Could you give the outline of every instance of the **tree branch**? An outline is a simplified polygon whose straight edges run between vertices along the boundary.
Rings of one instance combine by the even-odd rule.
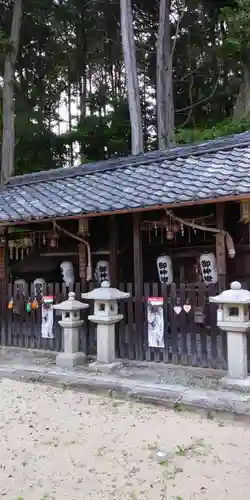
[[[173,57],[176,45],[177,38],[180,31],[180,24],[183,18],[185,10],[185,4],[182,9],[179,13],[179,17],[177,23],[176,30],[172,46],[172,51],[171,56]]]
[[[209,101],[214,95],[217,89],[220,77],[218,75],[218,78],[214,87],[213,90],[209,96],[191,105],[184,108],[179,109],[174,112],[178,113],[182,112],[187,111],[191,108],[193,108],[202,104]]]

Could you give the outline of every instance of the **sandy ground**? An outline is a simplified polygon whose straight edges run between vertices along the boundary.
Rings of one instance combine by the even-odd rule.
[[[208,420],[194,414],[174,411],[123,401],[32,384],[3,380],[0,384],[0,498],[32,500],[52,499],[61,500],[112,500],[184,500],[199,499],[203,500],[250,499],[250,424],[238,424],[220,420]],[[162,461],[156,456],[159,450],[166,452],[168,456]]]

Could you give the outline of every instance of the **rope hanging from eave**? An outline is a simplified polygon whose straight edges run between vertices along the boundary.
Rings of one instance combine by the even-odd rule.
[[[80,237],[68,231],[60,226],[54,221],[53,223],[53,227],[59,231],[57,232],[62,232],[68,236],[84,244],[86,244],[85,245],[87,249],[87,258],[88,260],[86,272],[86,279],[87,281],[91,281],[92,277],[92,273],[91,254],[91,250],[90,245],[87,241]]]
[[[229,257],[234,258],[236,254],[234,243],[232,238],[230,234],[226,231],[222,229],[206,227],[206,226],[196,224],[193,222],[189,222],[175,215],[171,210],[165,209],[166,214],[172,219],[179,223],[191,228],[194,229],[210,232],[214,234],[222,234],[225,238],[226,245]]]

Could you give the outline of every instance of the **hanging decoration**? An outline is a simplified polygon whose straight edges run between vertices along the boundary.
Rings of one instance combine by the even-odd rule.
[[[85,279],[86,277],[86,248],[84,244],[80,244],[79,247],[79,276],[81,279]]]
[[[61,232],[85,245],[87,250],[87,261],[86,276],[86,280],[89,281],[92,279],[92,273],[91,254],[91,250],[89,242],[81,237],[72,233],[61,227],[55,222],[54,223],[54,227],[59,233]]]
[[[148,322],[148,347],[165,348],[164,335],[164,326],[163,303],[163,297],[149,297],[148,300],[147,316]]]
[[[13,310],[13,314],[20,315],[22,311],[26,310],[25,299],[25,293],[27,290],[28,286],[27,282],[23,279],[16,279],[13,284],[13,296],[9,302],[8,307],[11,310]]]
[[[32,305],[30,297],[29,298],[26,304],[26,312],[30,313],[32,309]]]
[[[34,310],[38,309],[38,302],[36,298],[37,297],[35,297],[32,302],[31,304],[32,310]]]
[[[95,278],[98,283],[102,283],[102,282],[106,281],[110,282],[110,273],[109,262],[107,261],[101,260],[97,262],[97,263],[95,271]]]
[[[72,286],[75,284],[75,278],[74,267],[72,263],[73,262],[67,261],[63,261],[60,266],[62,275],[63,276],[63,280],[65,283],[67,287]]]
[[[229,257],[234,258],[236,254],[236,253],[233,240],[231,236],[227,231],[220,229],[216,228],[208,227],[195,223],[195,221],[191,222],[185,220],[177,216],[171,211],[167,209],[165,209],[167,215],[175,221],[185,226],[194,230],[200,230],[206,232],[210,232],[214,234],[222,234],[225,238],[226,245]]]
[[[243,223],[247,223],[250,222],[250,200],[243,200],[241,201],[240,202],[240,219]]]
[[[215,255],[212,253],[205,253],[200,256],[199,260],[202,276],[204,282],[208,284],[211,283],[217,283],[218,279],[217,264]]]
[[[78,221],[78,235],[81,236],[89,236],[89,222],[87,218],[83,218]]]
[[[55,249],[53,248],[58,248],[58,245],[59,235],[54,227],[52,232],[49,233],[48,236],[49,247]]]
[[[8,305],[8,309],[11,310],[13,309],[14,303],[14,298],[12,297],[9,302]]]
[[[27,282],[23,279],[16,279],[13,284],[14,285],[14,289],[16,289],[17,293],[20,291],[20,286],[21,288],[21,289],[24,293],[25,288],[26,290],[28,285]]]
[[[11,260],[15,259],[16,260],[23,259],[25,255],[27,255],[34,245],[35,239],[34,234],[30,237],[26,236],[26,237],[17,240],[11,239],[8,242],[9,252],[9,256]]]
[[[191,242],[191,230],[195,235],[197,230],[204,232],[204,238],[206,232],[210,232],[214,234],[221,234],[225,237],[225,241],[229,257],[234,258],[236,253],[234,243],[232,237],[227,231],[206,225],[206,220],[210,220],[212,216],[198,217],[191,220],[189,219],[185,220],[175,215],[171,210],[165,209],[166,216],[159,220],[155,221],[144,221],[141,225],[141,230],[147,230],[149,242],[151,242],[152,231],[156,237],[160,234],[162,244],[165,241],[176,241],[176,236],[179,232],[183,238],[186,229],[188,233],[189,242]]]
[[[175,305],[173,309],[177,316],[178,315],[181,313],[182,309],[183,308],[179,305]]]
[[[149,221],[145,220],[141,225],[141,229],[148,232],[148,238],[151,243],[152,234],[156,237],[160,236],[162,244],[165,241],[176,241],[177,234],[180,233],[182,237],[185,235],[185,225],[181,218],[179,223],[173,215],[167,215],[162,218],[157,220]],[[197,217],[189,222],[193,224],[199,223],[204,224],[205,228],[205,219],[211,219],[212,215],[203,217]],[[190,240],[191,231],[189,228],[189,238]],[[196,230],[194,228],[194,233]]]
[[[157,258],[157,267],[159,279],[161,283],[171,284],[173,282],[173,278],[172,261],[170,256],[166,255],[162,255]]]
[[[191,305],[187,303],[183,305],[183,310],[184,310],[186,314],[190,314],[189,313],[191,310]]]
[[[79,275],[80,279],[86,279],[86,244],[82,243],[80,243],[78,249],[79,247]],[[89,235],[88,218],[83,218],[85,219],[80,219],[78,222],[78,235],[84,237],[88,237]]]
[[[45,296],[43,297],[42,306],[42,321],[41,332],[42,338],[52,339],[54,337],[53,333],[54,315],[54,310],[53,312],[52,306],[54,301],[54,297],[52,296]]]
[[[31,305],[33,310],[37,309],[39,306],[39,302],[43,297],[44,293],[46,290],[46,283],[44,279],[42,278],[36,278],[33,283],[32,290],[33,288],[33,293],[34,297]]]
[[[42,278],[36,278],[33,283],[33,292],[35,297],[37,297],[42,298],[46,289],[46,281]]]

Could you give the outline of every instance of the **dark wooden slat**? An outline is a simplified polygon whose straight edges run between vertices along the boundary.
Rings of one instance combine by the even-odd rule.
[[[156,362],[160,362],[161,358],[161,349],[159,348],[155,348],[153,349],[154,355],[154,361]],[[159,283],[153,283],[152,286],[152,296],[155,297],[159,297]]]
[[[172,355],[172,363],[174,364],[178,364],[178,353],[177,349],[178,337],[177,318],[177,314],[175,313],[174,308],[177,304],[177,299],[176,301],[177,296],[176,291],[176,284],[172,282],[171,287],[171,296],[170,303],[171,301],[170,312],[170,333],[171,337]]]
[[[135,341],[136,357],[138,360],[142,360],[142,347],[143,325],[142,297],[143,296],[142,269],[142,252],[141,241],[140,218],[140,213],[132,213],[133,221],[133,244],[134,266],[134,274],[135,308],[135,314],[136,336]]]
[[[23,329],[25,322],[26,310],[25,312],[26,299],[23,286],[21,285],[19,286],[19,290],[18,292],[16,288],[16,294],[14,288],[14,292],[15,296],[20,297],[18,298],[19,302],[19,305],[20,315],[18,319],[20,319],[17,323],[16,333],[17,337],[17,344],[19,348],[23,347]]]
[[[218,269],[218,281],[219,293],[226,289],[227,284],[226,275],[226,256],[225,237],[220,234],[216,236],[216,257]],[[216,226],[220,229],[224,229],[225,211],[225,203],[217,203],[216,208]],[[227,342],[226,333],[221,330],[220,331],[222,353],[227,353]]]
[[[61,294],[60,285],[59,283],[55,283],[54,292],[55,300],[54,298],[54,303],[60,303],[61,301]],[[56,335],[55,346],[55,350],[58,352],[62,351],[61,350],[61,346],[62,342],[61,341],[62,334],[62,330],[60,327],[60,334],[58,335]],[[54,321],[58,323],[59,317],[55,312],[55,314]]]
[[[88,322],[88,335],[87,354],[91,355],[96,354],[96,325],[92,322]],[[93,301],[90,301],[89,304],[90,305],[88,315],[93,314],[94,308],[94,306]],[[90,281],[89,286],[89,291],[90,291],[94,289],[94,283]]]
[[[0,310],[1,318],[1,341],[2,345],[6,345],[7,339],[8,325],[8,321],[10,317],[8,309],[8,303],[11,297],[9,297],[9,275],[8,271],[9,267],[9,254],[8,241],[9,237],[8,228],[4,229],[4,260],[3,265],[4,263],[3,274],[3,280],[1,280],[1,302],[0,300],[1,306]]]
[[[82,327],[80,338],[80,347],[81,351],[88,355],[89,339],[89,326],[90,322],[88,320],[88,316],[90,313],[90,309],[89,308],[83,310],[82,315],[84,322],[83,329]],[[87,293],[89,289],[89,285],[86,279],[81,279],[80,282],[80,299],[78,300],[82,301],[81,297],[83,293]]]
[[[201,356],[201,364],[204,368],[208,366],[207,353],[207,333],[206,326],[207,322],[206,309],[206,305],[205,288],[203,283],[200,283],[198,287],[198,306],[204,308],[204,324],[200,325],[201,326],[200,330],[200,334]]]
[[[13,332],[15,328],[15,320],[13,312],[13,310],[9,310],[8,315],[7,330],[6,335],[7,333],[6,341],[6,345],[12,345],[17,346],[17,340],[15,344],[15,333],[14,331],[13,339],[13,344],[11,344],[12,338],[12,330]],[[8,289],[8,293],[10,298],[9,300],[14,297],[14,293],[13,284],[11,283],[9,283]]]
[[[179,317],[180,319],[180,329],[181,339],[180,343],[181,355],[181,364],[186,365],[187,365],[188,361],[187,340],[187,314],[183,308],[183,307],[186,303],[186,293],[185,284],[181,283],[180,286],[180,304],[182,308],[182,310]]]
[[[121,300],[119,305],[120,309],[120,313],[123,315],[123,319],[121,321],[117,326],[118,326],[118,332],[117,330],[116,335],[118,342],[118,356],[124,359],[127,357],[127,349],[125,335],[125,324],[126,320],[125,318],[126,314],[125,301]],[[124,283],[120,283],[118,288],[122,291],[125,291],[125,288]]]
[[[197,304],[195,286],[194,284],[191,284],[189,290],[188,298],[189,296],[189,302],[191,306],[191,310],[188,316],[188,329],[191,334],[191,362],[188,363],[193,366],[197,366],[197,339],[196,341],[197,326],[195,320],[195,313]]]
[[[164,341],[165,347],[163,350],[163,361],[167,363],[168,363],[169,359],[169,329],[168,327],[170,319],[170,308],[168,302],[168,290],[169,288],[165,283],[161,284],[161,295],[163,298],[163,305],[164,325]]]
[[[21,339],[22,347],[29,348],[30,344],[30,338],[32,334],[33,336],[32,328],[32,324],[31,320],[32,310],[32,308],[30,312],[27,312],[26,307],[29,301],[31,305],[31,300],[30,287],[26,282],[24,289],[25,303],[24,308],[25,306],[25,312],[24,321],[22,325],[22,335]]]
[[[56,318],[54,310],[53,313],[54,317],[53,332],[53,339],[46,339],[46,349],[49,350],[55,350],[55,346],[56,342],[55,339],[56,335],[56,331],[59,326],[57,321]],[[53,283],[49,283],[48,286],[48,295],[50,296],[54,296],[54,285]]]
[[[207,299],[208,303],[207,308],[208,314],[208,319],[209,329],[211,344],[211,357],[209,365],[213,368],[220,368],[220,363],[218,353],[217,343],[218,333],[216,317],[217,319],[217,308],[215,304],[209,302],[209,296],[214,296],[218,290],[214,284],[210,284],[207,291],[208,295]]]
[[[109,243],[110,253],[110,268],[111,286],[113,287],[117,287],[119,278],[118,273],[118,252],[119,248],[118,235],[118,231],[117,216],[113,215],[109,217],[110,239]]]
[[[145,359],[147,361],[151,361],[151,349],[148,345],[148,298],[150,295],[150,287],[149,283],[144,283],[144,326],[145,324],[144,331],[144,340],[143,345],[144,343]]]
[[[133,296],[133,288],[132,283],[128,283],[127,286],[127,292],[130,293],[130,297],[127,302],[128,323],[128,356],[131,360],[135,359],[134,346],[134,317]]]

